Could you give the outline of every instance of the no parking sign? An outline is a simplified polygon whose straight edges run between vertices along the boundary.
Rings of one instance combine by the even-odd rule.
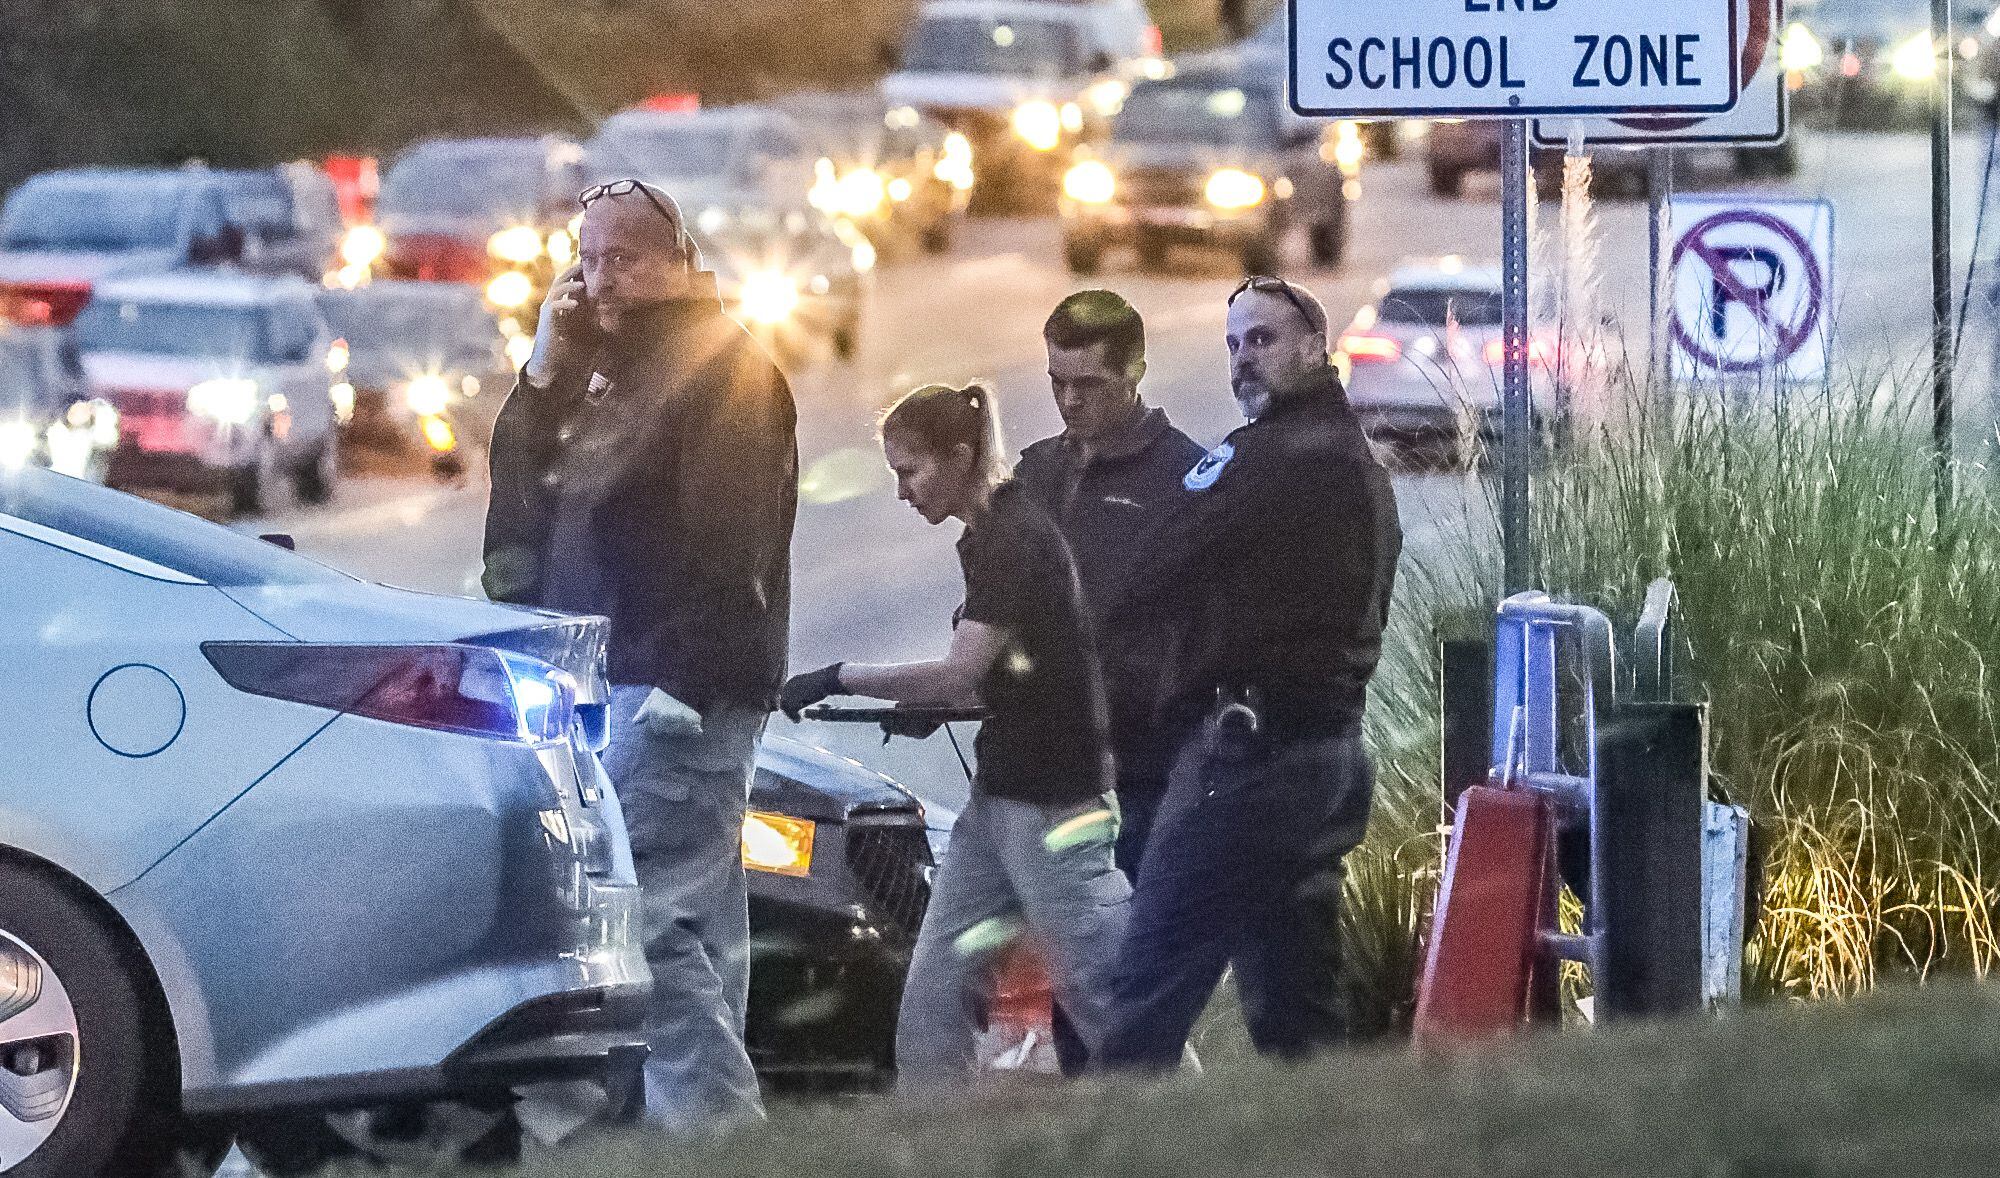
[[[1811,382],[1823,379],[1827,371],[1832,311],[1833,208],[1826,200],[1794,200],[1741,196],[1703,196],[1674,198],[1670,211],[1674,365],[1677,380],[1759,373],[1787,381]]]

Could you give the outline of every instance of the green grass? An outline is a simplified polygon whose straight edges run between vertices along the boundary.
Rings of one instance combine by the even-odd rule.
[[[1764,912],[1749,948],[1746,987],[1752,995],[1809,998],[1859,993],[1885,977],[1988,972],[2000,958],[2000,698],[1991,679],[2000,662],[2000,511],[1987,470],[1965,465],[1944,528],[1935,525],[1925,406],[1916,381],[1875,374],[1774,402],[1714,389],[1583,428],[1575,445],[1536,476],[1537,584],[1564,598],[1605,607],[1628,634],[1647,582],[1670,575],[1681,590],[1681,694],[1711,703],[1713,781],[1719,792],[1748,806],[1769,849]],[[1489,575],[1461,554],[1494,549],[1490,523],[1466,524],[1449,561],[1408,570],[1374,707],[1374,738],[1386,768],[1371,850],[1434,851],[1437,776],[1434,638],[1439,623],[1493,599]],[[1357,873],[1349,892],[1360,911],[1393,913],[1384,926],[1349,933],[1400,944],[1422,921],[1396,881],[1392,904],[1367,896],[1368,875]],[[1361,993],[1397,993],[1402,979],[1389,973],[1357,982]],[[1619,400],[1646,407],[1646,398],[1628,388]]]
[[[1258,1064],[1221,1076],[1067,1086],[1019,1086],[964,1099],[778,1109],[774,1122],[706,1143],[672,1143],[642,1133],[568,1148],[522,1167],[522,1178],[762,1178],[896,1176],[979,1178],[1199,1176],[1619,1174],[1685,1175],[1986,1174],[2000,1142],[2000,991],[1960,980],[1926,989],[1894,988],[1848,1004],[1769,1008],[1718,1021],[1703,1019],[1536,1037],[1453,1057],[1422,1058],[1403,1048],[1336,1054],[1295,1070]]]

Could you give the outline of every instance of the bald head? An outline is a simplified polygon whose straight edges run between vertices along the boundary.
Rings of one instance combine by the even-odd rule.
[[[1225,337],[1230,354],[1232,389],[1245,416],[1253,420],[1268,411],[1276,400],[1304,386],[1311,376],[1326,367],[1328,319],[1322,303],[1303,287],[1270,279],[1260,279],[1237,292],[1228,305]]]
[[[700,261],[677,204],[665,192],[651,185],[640,189],[597,197],[586,206],[580,234],[579,258],[587,292],[604,330],[615,330],[618,322],[629,311],[686,295],[690,290],[690,275]]]

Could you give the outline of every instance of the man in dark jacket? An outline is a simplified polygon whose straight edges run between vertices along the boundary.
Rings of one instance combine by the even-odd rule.
[[[728,318],[672,198],[648,185],[621,180],[586,191],[578,263],[554,284],[543,307],[533,353],[495,423],[484,584],[493,599],[609,617],[612,741],[604,762],[623,803],[645,901],[646,948],[655,976],[645,1087],[649,1116],[669,1129],[688,1131],[763,1112],[742,1036],[749,974],[747,892],[739,844],[757,746],[786,665],[789,618],[789,551],[796,506],[795,408],[787,382],[750,336]]]
[[[1293,1058],[1339,1041],[1344,1031],[1338,996],[1341,859],[1363,838],[1374,781],[1359,735],[1366,688],[1379,660],[1401,537],[1390,477],[1376,460],[1327,358],[1325,309],[1309,292],[1280,280],[1257,277],[1232,296],[1227,323],[1233,391],[1248,421],[1185,475],[1186,496],[1166,522],[1145,537],[1107,616],[1108,622],[1160,630],[1176,636],[1161,716],[1181,745],[1146,853],[1114,985],[1114,1017],[1102,1054],[1109,1068],[1166,1069],[1179,1062],[1187,1035],[1226,967],[1233,964],[1251,1037],[1262,1052]]]
[[[1143,320],[1128,301],[1109,290],[1085,290],[1062,300],[1043,326],[1052,389],[1064,431],[1026,448],[1013,475],[1058,525],[1074,554],[1086,603],[1096,612],[1134,559],[1142,533],[1183,495],[1182,478],[1202,456],[1202,448],[1168,421],[1164,410],[1145,405],[1138,388],[1146,370]],[[1150,634],[1114,628],[1099,643],[1112,719],[1112,741],[1121,818],[1116,861],[1129,877],[1136,878],[1144,846],[1175,750],[1162,744],[1149,716],[1158,688],[1160,645]]]

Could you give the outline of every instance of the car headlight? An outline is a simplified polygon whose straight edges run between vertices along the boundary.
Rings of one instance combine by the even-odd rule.
[[[1365,157],[1365,145],[1358,125],[1350,120],[1343,120],[1337,126],[1336,130],[1333,161],[1343,174],[1350,176],[1356,174]]]
[[[1016,134],[1036,151],[1050,151],[1059,145],[1063,124],[1062,113],[1054,104],[1045,100],[1031,100],[1020,105],[1013,113],[1011,124]]]
[[[338,375],[346,370],[351,360],[351,348],[344,339],[335,339],[329,347],[326,359],[326,366],[329,374]]]
[[[1107,78],[1094,83],[1086,90],[1086,98],[1098,115],[1108,118],[1119,113],[1130,91],[1130,87],[1123,79]]]
[[[887,189],[888,196],[894,203],[902,203],[908,201],[914,193],[914,189],[909,179],[898,177],[889,182]]]
[[[952,131],[945,136],[942,157],[934,166],[933,173],[937,179],[952,184],[958,191],[966,191],[973,187],[975,180],[973,165],[973,150],[969,139],[962,132]]]
[[[405,389],[405,401],[412,412],[420,417],[429,417],[443,414],[451,399],[450,387],[443,377],[435,374],[425,374],[412,379]]]
[[[1795,21],[1789,25],[1784,35],[1781,50],[1781,68],[1788,73],[1797,73],[1816,68],[1824,62],[1824,50],[1818,39],[1803,23]]]
[[[246,425],[256,414],[259,402],[259,390],[256,381],[245,378],[216,378],[198,382],[188,390],[186,404],[190,412],[226,425]]]
[[[518,225],[497,232],[490,237],[488,243],[488,253],[501,260],[516,265],[524,265],[532,262],[542,255],[544,244],[541,234],[532,226]]]
[[[373,225],[361,224],[349,228],[344,235],[339,247],[339,255],[345,266],[364,271],[382,257],[386,250],[386,236]]]
[[[567,230],[556,230],[549,235],[546,242],[547,253],[553,265],[559,270],[569,265],[575,258],[575,242]]]
[[[1899,77],[1909,81],[1918,82],[1928,81],[1935,77],[1938,67],[1935,48],[1928,31],[1915,34],[1901,43],[1894,49],[1891,59],[1891,70]]]
[[[1236,168],[1224,168],[1212,173],[1204,189],[1208,201],[1218,209],[1235,210],[1251,208],[1262,202],[1265,196],[1265,185],[1258,176]]]
[[[887,196],[886,184],[882,176],[873,168],[862,167],[848,173],[839,180],[834,204],[837,211],[847,216],[859,218],[872,216],[880,210]]]
[[[775,326],[787,321],[800,304],[800,294],[797,285],[788,275],[772,270],[758,270],[745,276],[739,295],[739,302],[743,315],[752,322],[764,326]]]
[[[533,284],[527,275],[517,271],[508,271],[491,278],[485,289],[485,296],[491,304],[502,309],[511,310],[522,308],[532,299],[534,292]]]
[[[31,423],[23,420],[0,421],[0,469],[15,470],[26,466],[36,452],[39,442],[37,431]]]
[[[744,866],[749,869],[799,877],[809,876],[815,833],[815,823],[810,820],[752,810],[746,816],[742,830],[741,853]]]
[[[351,420],[354,412],[356,391],[351,383],[343,380],[329,386],[329,398],[333,406],[337,423],[344,424]]]
[[[1082,204],[1106,204],[1114,198],[1116,187],[1116,177],[1108,166],[1098,160],[1085,160],[1075,165],[1066,173],[1063,183],[1064,194]]]

